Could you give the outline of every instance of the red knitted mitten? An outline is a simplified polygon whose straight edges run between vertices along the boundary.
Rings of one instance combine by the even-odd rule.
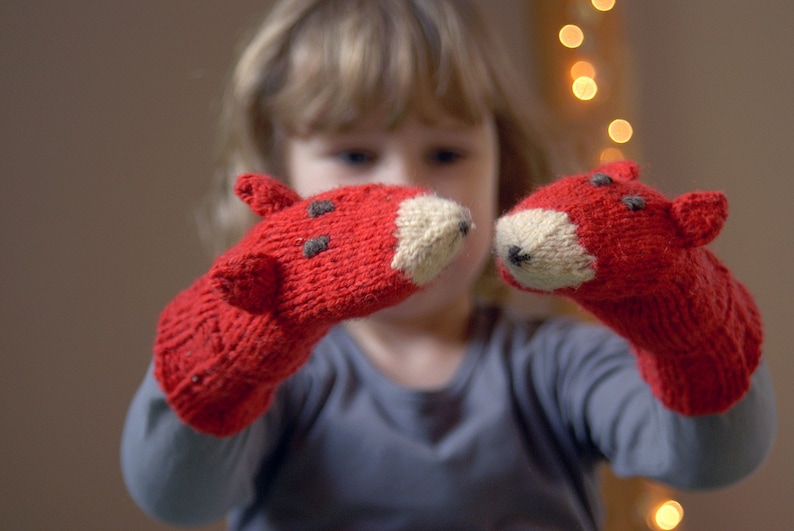
[[[155,374],[176,413],[197,430],[219,436],[230,435],[249,425],[267,409],[277,384],[295,372],[306,361],[314,344],[337,322],[369,314],[402,301],[435,277],[460,249],[471,224],[467,209],[418,189],[380,185],[355,186],[335,189],[304,200],[280,182],[262,175],[246,175],[239,178],[235,192],[263,219],[235,246],[217,260],[210,271],[172,301],[161,314],[155,346]]]
[[[759,313],[749,292],[705,246],[719,233],[727,217],[727,200],[721,192],[692,192],[671,200],[638,180],[639,170],[634,163],[626,161],[606,165],[590,173],[569,177],[535,191],[496,223],[496,244],[499,270],[508,282],[522,290],[561,294],[569,297],[628,340],[636,353],[641,373],[661,402],[671,409],[689,416],[723,412],[744,395],[760,359],[762,328]]]

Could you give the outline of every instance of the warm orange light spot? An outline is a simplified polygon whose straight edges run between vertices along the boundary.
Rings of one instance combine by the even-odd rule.
[[[572,86],[572,91],[575,97],[581,100],[588,101],[593,99],[597,93],[598,89],[597,84],[593,78],[586,76],[582,76],[574,79]]]
[[[573,24],[569,24],[562,27],[559,32],[559,41],[565,46],[569,48],[577,48],[584,42],[584,35],[582,29],[578,26]]]
[[[595,67],[589,62],[584,60],[580,60],[573,64],[570,69],[570,73],[572,80],[580,77],[586,77],[595,78],[596,74]]]
[[[591,0],[593,7],[599,11],[605,12],[611,10],[615,5],[615,0]]]
[[[605,163],[626,159],[623,153],[620,149],[613,147],[609,147],[602,150],[600,154],[599,159],[600,163]]]
[[[622,144],[627,142],[633,137],[633,129],[631,125],[627,120],[621,119],[615,119],[608,125],[608,134],[611,140],[617,143]]]
[[[656,508],[653,514],[653,522],[658,529],[664,531],[669,531],[677,528],[683,519],[684,514],[682,506],[674,500],[667,500]]]

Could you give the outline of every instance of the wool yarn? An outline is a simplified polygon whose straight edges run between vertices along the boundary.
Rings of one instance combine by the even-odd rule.
[[[263,175],[250,174],[239,177],[235,191],[261,219],[239,243],[217,259],[210,270],[168,304],[159,320],[154,348],[155,374],[173,410],[185,422],[202,432],[224,437],[240,431],[265,412],[279,383],[294,373],[308,358],[312,348],[333,325],[350,318],[362,317],[403,300],[432,280],[459,252],[472,223],[466,208],[417,188],[373,184],[338,188],[303,200],[283,183]]]
[[[497,221],[495,238],[498,267],[504,280],[522,290],[565,295],[631,342],[641,373],[657,397],[668,407],[687,416],[724,412],[744,395],[761,357],[762,329],[760,314],[749,292],[705,246],[719,234],[728,215],[727,199],[721,192],[709,191],[690,192],[671,200],[658,191],[640,182],[638,165],[630,161],[618,161],[580,175],[563,178],[532,193]]]

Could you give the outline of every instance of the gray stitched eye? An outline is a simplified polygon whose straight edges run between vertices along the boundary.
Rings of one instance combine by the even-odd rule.
[[[608,185],[612,183],[613,181],[611,177],[604,173],[594,173],[590,179],[590,183],[597,187]]]
[[[328,249],[330,238],[329,236],[324,235],[306,241],[303,248],[303,255],[307,258],[311,258]]]
[[[632,211],[636,211],[644,209],[646,205],[645,201],[642,197],[638,196],[626,196],[621,200],[628,209]]]
[[[328,200],[323,200],[319,201],[315,200],[310,203],[307,209],[308,213],[310,217],[315,218],[327,213],[333,211],[335,207],[332,201]]]

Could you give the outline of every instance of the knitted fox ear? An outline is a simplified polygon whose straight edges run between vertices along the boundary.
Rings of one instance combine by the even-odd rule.
[[[237,255],[233,255],[216,263],[210,271],[210,281],[212,286],[219,294],[222,300],[230,304],[253,314],[260,314],[265,312],[274,305],[278,290],[278,284],[276,260],[272,257],[263,253],[244,253]]]
[[[720,232],[727,218],[728,212],[727,198],[723,193],[715,191],[707,191],[705,192],[693,192],[682,195],[673,200],[671,208],[671,214],[677,226],[679,234],[683,237],[686,244],[692,247],[702,246],[711,242]]]
[[[300,196],[294,191],[281,182],[269,176],[258,174],[244,174],[239,177],[235,186],[235,194],[248,205],[252,211],[261,217],[265,217],[272,213],[283,209],[300,200]]]
[[[613,179],[619,181],[631,181],[639,178],[639,168],[633,161],[625,160],[621,160],[605,164],[595,169],[593,173],[602,173],[607,175]]]

